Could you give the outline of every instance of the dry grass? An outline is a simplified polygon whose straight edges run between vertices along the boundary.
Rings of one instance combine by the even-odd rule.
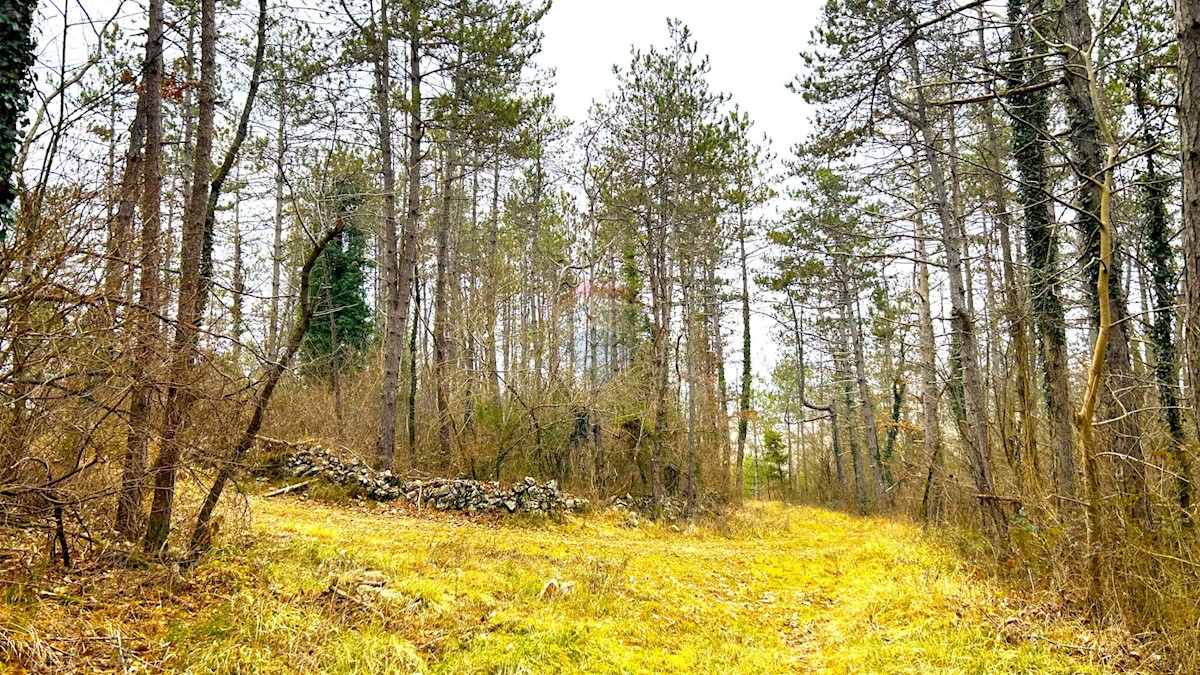
[[[1091,633],[1069,619],[1031,607],[904,523],[858,518],[817,509],[754,504],[704,525],[674,527],[635,522],[633,516],[605,513],[562,521],[480,520],[399,513],[380,507],[342,507],[289,498],[254,501],[251,530],[225,538],[223,548],[181,580],[164,568],[125,569],[61,579],[47,588],[11,587],[0,610],[0,655],[59,672],[99,668],[200,673],[792,673],[1093,673],[1134,671],[1138,655],[1109,646],[1113,636]],[[362,602],[326,592],[333,577],[364,568],[384,573],[390,593]],[[542,593],[549,579],[565,582],[565,592]]]

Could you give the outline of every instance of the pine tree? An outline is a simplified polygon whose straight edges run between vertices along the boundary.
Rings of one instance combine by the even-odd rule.
[[[319,224],[342,223],[339,234],[330,241],[313,267],[310,291],[314,308],[314,320],[305,333],[300,353],[304,372],[313,377],[330,377],[332,384],[341,373],[362,367],[362,357],[372,342],[373,324],[366,296],[366,276],[371,266],[366,253],[366,237],[362,226],[364,206],[369,189],[365,176],[354,168],[341,170],[337,169],[317,211],[317,217],[328,222]]]

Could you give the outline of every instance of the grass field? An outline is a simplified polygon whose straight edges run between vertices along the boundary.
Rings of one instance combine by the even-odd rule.
[[[483,520],[397,513],[380,507],[341,507],[291,497],[251,500],[251,530],[224,536],[213,556],[181,578],[157,567],[70,576],[49,590],[8,590],[0,628],[0,653],[22,657],[26,670],[45,662],[54,672],[114,668],[129,672],[260,673],[1100,673],[1094,637],[1070,621],[1031,611],[997,582],[977,573],[908,525],[807,508],[755,503],[702,526],[654,525],[619,512],[585,515],[561,521]],[[357,593],[354,581],[331,589],[331,580],[358,578],[365,569],[382,573],[386,591]]]

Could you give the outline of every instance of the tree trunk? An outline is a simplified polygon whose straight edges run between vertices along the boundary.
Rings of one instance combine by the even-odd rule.
[[[487,245],[488,260],[486,264],[488,271],[488,280],[485,284],[486,332],[485,356],[488,380],[490,391],[498,397],[500,390],[496,335],[500,314],[497,303],[496,286],[499,282],[498,236],[499,224],[500,164],[500,150],[497,143],[493,148],[492,185],[491,211],[488,218]]]
[[[917,263],[917,276],[916,291],[918,310],[918,328],[920,345],[921,393],[924,453],[928,467],[924,483],[922,501],[922,514],[926,524],[940,525],[942,517],[945,475],[938,401],[939,393],[936,358],[937,348],[932,319],[930,296],[930,280],[924,230],[918,197],[916,201],[918,207],[914,217],[914,244]]]
[[[409,314],[417,263],[417,239],[421,216],[421,176],[423,161],[423,145],[424,131],[422,85],[424,76],[422,70],[421,54],[423,47],[421,36],[421,24],[422,20],[419,2],[411,2],[407,8],[408,43],[409,51],[408,74],[409,82],[408,141],[406,215],[399,260],[398,301],[396,306],[398,321],[398,341],[404,335]],[[409,455],[415,459],[418,450],[410,444]],[[391,404],[393,418],[395,413],[395,401],[393,392]],[[415,438],[415,428],[409,427],[410,438]],[[410,386],[415,393],[415,373]],[[394,450],[394,439],[388,443]],[[410,406],[415,405],[415,400],[410,402]],[[412,364],[415,370],[415,357]],[[414,322],[418,319],[414,313]]]
[[[232,296],[230,311],[231,325],[230,330],[232,341],[232,358],[237,375],[241,375],[242,336],[245,329],[243,312],[245,289],[243,254],[243,240],[240,221],[240,194],[237,194],[234,208],[232,266],[231,285],[230,292]]]
[[[990,530],[998,547],[1006,547],[1008,536],[1007,520],[996,498],[992,473],[986,404],[980,373],[974,321],[968,307],[964,275],[962,231],[950,206],[947,183],[942,163],[941,144],[930,119],[915,42],[908,45],[908,56],[913,75],[916,104],[915,122],[922,141],[921,151],[928,166],[936,213],[940,222],[950,284],[951,316],[952,332],[961,350],[961,365],[966,419],[970,435],[963,438],[968,457],[969,470],[976,488],[985,526]]]
[[[419,464],[416,449],[416,400],[418,388],[418,370],[417,365],[418,343],[418,330],[420,323],[421,301],[421,290],[420,279],[414,274],[412,287],[413,303],[408,349],[409,381],[406,393],[406,425],[408,444],[409,461],[412,468],[417,468]]]
[[[743,481],[744,453],[746,444],[751,402],[752,374],[749,287],[746,247],[746,227],[743,207],[739,206],[738,217],[741,282],[742,338],[742,361],[741,388],[739,398],[739,414],[737,434],[737,447],[735,477],[736,500],[742,500],[744,488]]]
[[[259,0],[256,50],[246,98],[232,141],[216,174],[210,179],[216,81],[216,0],[202,0],[200,114],[193,174],[193,187],[185,217],[181,257],[181,274],[177,324],[171,364],[171,384],[168,390],[161,450],[152,470],[155,480],[155,490],[144,544],[147,551],[156,552],[165,548],[170,530],[176,479],[181,451],[178,435],[196,392],[190,387],[192,364],[198,348],[199,331],[211,285],[211,255],[216,209],[222,187],[232,168],[248,132],[249,122],[260,83],[265,51],[267,16],[267,0]]]
[[[1200,437],[1200,0],[1176,0],[1176,17],[1179,58],[1179,85],[1178,112],[1182,160],[1182,221],[1186,311],[1184,315],[1185,323],[1187,375],[1186,379],[1191,393],[1192,415],[1197,437]]]
[[[1012,454],[1012,465],[1018,493],[1023,491],[1028,463],[1037,466],[1037,426],[1031,369],[1029,338],[1026,308],[1022,305],[1013,257],[1011,237],[1013,226],[1010,214],[1009,194],[1005,184],[1004,154],[993,101],[984,103],[983,120],[985,131],[986,150],[983,160],[984,167],[987,171],[1001,253],[1001,266],[1005,316],[1012,349],[1012,359],[1016,365],[1015,381],[1019,416],[1016,423],[1017,443]],[[981,48],[985,45],[982,20],[978,34]],[[1035,467],[1033,475],[1036,481],[1037,472]],[[1018,26],[1014,30],[1023,30]]]
[[[667,414],[669,383],[671,296],[672,287],[666,242],[668,225],[664,213],[657,223],[650,224],[647,229],[647,237],[652,303],[652,337],[654,352],[654,365],[653,376],[655,381],[654,418],[654,433],[652,437],[652,489],[653,513],[655,520],[661,516],[663,490],[662,475],[663,452],[667,435]]]
[[[152,0],[149,5],[146,52],[141,98],[145,98],[145,147],[142,162],[142,232],[137,322],[129,413],[130,418],[115,527],[126,539],[135,540],[140,531],[149,442],[152,429],[151,408],[152,385],[147,376],[148,364],[154,363],[156,350],[161,336],[158,316],[163,304],[159,277],[163,146],[163,123],[161,90],[163,75],[163,33],[164,13],[163,0]]]
[[[711,323],[711,337],[713,348],[713,358],[711,366],[716,375],[712,378],[715,383],[714,400],[716,417],[714,425],[717,439],[717,447],[720,454],[720,462],[723,490],[727,495],[729,487],[730,460],[729,421],[727,402],[727,388],[723,340],[721,325],[722,309],[717,286],[716,265],[714,260],[706,268],[708,290],[707,294],[710,307],[709,312]]]
[[[147,551],[156,552],[165,546],[170,531],[177,466],[181,453],[179,435],[190,400],[194,396],[191,367],[203,311],[201,276],[204,258],[206,209],[210,188],[216,93],[216,0],[201,0],[201,72],[198,90],[199,105],[192,166],[192,183],[184,213],[181,233],[180,274],[175,334],[172,346],[161,446],[152,471],[154,479],[154,496],[144,541]]]
[[[713,425],[716,438],[716,448],[721,455],[720,461],[721,471],[721,487],[727,494],[730,487],[730,414],[726,402],[725,361],[725,336],[721,334],[721,304],[720,295],[716,289],[716,261],[710,261],[706,266],[707,284],[708,315],[712,325],[712,334],[708,338],[713,341],[712,380],[715,384],[713,395],[713,403],[715,418]]]
[[[866,473],[859,443],[859,435],[855,418],[854,409],[856,404],[854,390],[854,379],[849,364],[851,357],[849,353],[840,350],[834,356],[836,376],[841,386],[845,408],[844,418],[847,425],[854,480],[856,506],[859,513],[864,514],[869,511],[869,500],[866,485]],[[840,344],[848,348],[850,341],[849,333],[850,311],[843,299],[838,308],[838,334]]]
[[[150,81],[155,75],[151,73],[153,57],[148,52],[143,66],[142,90],[139,94],[134,117],[129,130],[129,144],[125,154],[121,183],[117,193],[118,208],[110,221],[104,263],[104,318],[110,326],[115,326],[119,307],[125,295],[125,287],[131,282],[130,278],[134,217],[139,198],[139,179],[144,181],[143,160],[143,149],[145,142],[148,109],[153,90],[149,89]],[[152,25],[148,26],[147,51],[150,47]],[[159,67],[157,77],[161,91],[161,69]],[[157,104],[161,111],[161,93]]]
[[[854,376],[858,390],[866,445],[872,464],[872,489],[876,508],[882,508],[888,501],[874,406],[870,399],[862,332],[862,320],[857,296],[852,297],[849,291],[849,270],[845,255],[839,254],[836,259],[839,270],[839,288],[841,299],[847,319],[846,328],[850,336],[850,346],[854,363]]]
[[[1088,598],[1094,617],[1103,617],[1101,563],[1102,522],[1099,499],[1100,488],[1093,434],[1093,424],[1098,396],[1101,392],[1108,343],[1114,318],[1108,298],[1111,278],[1110,262],[1113,252],[1110,218],[1111,186],[1111,167],[1116,152],[1110,150],[1109,157],[1102,169],[1104,175],[1098,200],[1099,211],[1097,220],[1099,255],[1096,274],[1097,286],[1095,293],[1098,300],[1098,322],[1094,346],[1081,408],[1076,420],[1079,450],[1082,456],[1087,497],[1085,504],[1088,575]]]
[[[278,348],[278,337],[280,321],[281,274],[284,256],[283,237],[284,177],[284,141],[286,117],[282,91],[284,86],[282,82],[277,85],[279,107],[276,134],[276,147],[274,181],[274,214],[273,227],[271,292],[267,344],[268,357],[273,358]]]
[[[688,442],[687,469],[686,515],[690,517],[695,511],[697,499],[697,463],[696,396],[697,384],[696,380],[695,355],[696,324],[695,315],[691,302],[691,290],[694,286],[695,276],[690,265],[684,288],[683,309],[685,316],[685,351],[684,359],[687,382],[687,426]]]
[[[453,433],[453,421],[449,407],[448,379],[449,373],[447,335],[449,319],[448,313],[449,235],[450,237],[454,160],[453,138],[447,145],[443,160],[441,187],[441,210],[438,220],[436,236],[436,268],[435,275],[433,340],[434,350],[434,380],[438,418],[437,423],[438,452],[444,458],[450,458]]]
[[[406,284],[402,283],[404,260],[397,258],[397,216],[395,174],[392,143],[390,51],[390,25],[388,17],[388,0],[381,0],[379,20],[376,25],[375,84],[375,102],[379,128],[380,164],[383,186],[383,200],[384,214],[382,248],[384,297],[386,308],[386,324],[383,344],[382,385],[380,411],[380,429],[376,447],[376,461],[381,469],[394,470],[395,446],[400,360],[405,334],[405,324],[407,317],[407,302],[401,297],[409,292]],[[420,114],[419,110],[410,112],[413,119],[418,119]],[[419,175],[410,175],[409,180],[419,180]]]
[[[1117,458],[1117,469],[1121,487],[1129,501],[1134,518],[1149,526],[1150,514],[1144,462],[1140,441],[1141,433],[1134,392],[1138,385],[1132,369],[1127,327],[1128,309],[1121,278],[1119,245],[1114,244],[1112,257],[1106,260],[1101,248],[1102,230],[1109,225],[1101,222],[1100,214],[1105,167],[1096,88],[1100,86],[1092,66],[1090,52],[1093,40],[1091,18],[1084,0],[1065,0],[1062,13],[1064,35],[1068,51],[1066,63],[1066,97],[1074,168],[1079,181],[1077,196],[1078,221],[1084,236],[1085,290],[1090,298],[1093,327],[1098,330],[1103,321],[1102,315],[1106,308],[1113,318],[1106,341],[1107,353],[1103,361],[1107,369],[1101,398],[1104,417],[1109,421],[1104,434],[1107,445]],[[1105,291],[1100,293],[1098,278],[1104,266],[1110,267]],[[1107,236],[1116,241],[1111,232]]]
[[[1156,139],[1147,131],[1143,144],[1146,149],[1146,170],[1142,178],[1144,224],[1146,235],[1145,254],[1153,279],[1154,303],[1150,331],[1154,349],[1154,372],[1159,394],[1159,402],[1169,439],[1168,451],[1176,474],[1176,499],[1185,521],[1190,517],[1191,493],[1191,471],[1185,449],[1186,441],[1178,389],[1179,373],[1173,323],[1174,316],[1173,307],[1176,301],[1174,254],[1171,245],[1170,219],[1167,211],[1168,183],[1158,172],[1154,149]],[[1147,123],[1143,113],[1142,124]]]
[[[1030,295],[1043,373],[1042,383],[1053,453],[1053,475],[1059,513],[1067,517],[1076,510],[1075,459],[1067,355],[1065,312],[1059,288],[1061,275],[1058,242],[1051,209],[1052,200],[1046,160],[1046,145],[1049,141],[1049,98],[1045,89],[1012,95],[1011,100],[1011,142],[1018,178],[1017,197],[1023,212]],[[1041,55],[1046,49],[1045,41],[1035,32],[1024,28],[1033,16],[1041,14],[1041,1],[1036,0],[1026,12],[1019,2],[1010,3],[1010,20],[1013,26],[1008,69],[1009,89],[1036,88],[1048,80]]]

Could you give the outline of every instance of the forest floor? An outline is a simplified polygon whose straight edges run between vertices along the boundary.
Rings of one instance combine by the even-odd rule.
[[[1129,663],[1106,666],[1105,637],[987,576],[907,524],[776,504],[751,504],[703,525],[653,525],[631,514],[606,512],[554,520],[455,517],[405,512],[383,506],[339,506],[291,496],[274,499],[250,498],[251,527],[221,536],[221,548],[182,577],[157,567],[72,573],[39,590],[9,588],[0,604],[0,659],[22,657],[7,672],[34,670],[98,672],[285,673],[1097,673],[1129,670]],[[386,581],[385,590],[357,588]]]

